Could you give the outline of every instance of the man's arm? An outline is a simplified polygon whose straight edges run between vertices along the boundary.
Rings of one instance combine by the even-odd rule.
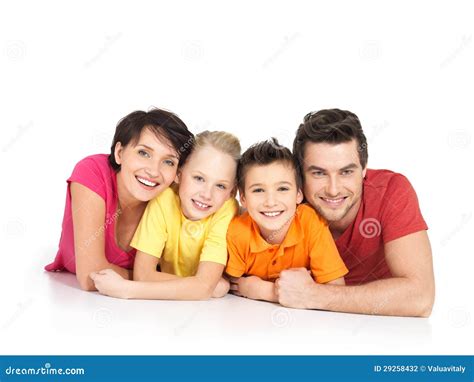
[[[421,231],[396,239],[385,244],[385,259],[393,277],[388,279],[384,279],[357,286],[322,285],[314,283],[305,269],[283,271],[276,285],[280,303],[285,306],[299,308],[317,309],[353,313],[402,316],[428,317],[431,313],[434,301],[435,289],[431,248],[426,231]]]

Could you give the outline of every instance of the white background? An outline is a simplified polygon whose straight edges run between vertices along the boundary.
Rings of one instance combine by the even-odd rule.
[[[0,274],[1,291],[0,346],[1,354],[208,354],[378,354],[472,354],[473,323],[472,272],[474,262],[471,242],[473,202],[472,194],[474,54],[472,12],[468,1],[441,5],[430,2],[341,2],[290,1],[232,2],[204,1],[194,2],[120,1],[43,2],[7,1],[0,4],[0,172],[1,180],[0,238],[2,246]],[[60,233],[67,179],[77,161],[86,155],[108,152],[117,120],[135,109],[148,109],[151,105],[174,110],[195,133],[208,128],[238,133],[244,147],[274,135],[290,146],[295,129],[308,111],[335,107],[351,110],[359,116],[369,141],[369,168],[387,168],[407,175],[417,191],[433,247],[437,292],[435,308],[430,319],[391,318],[289,310],[270,304],[239,299],[233,296],[210,302],[121,301],[79,291],[72,275],[43,273],[42,267],[54,258]]]

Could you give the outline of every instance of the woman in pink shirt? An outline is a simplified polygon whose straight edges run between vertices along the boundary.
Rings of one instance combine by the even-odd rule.
[[[96,290],[89,276],[91,272],[109,268],[130,279],[135,253],[129,245],[138,224],[148,202],[167,188],[175,179],[178,167],[184,163],[194,144],[194,137],[181,119],[171,112],[159,109],[153,109],[147,112],[137,110],[123,118],[117,125],[110,154],[101,154],[89,156],[77,163],[69,179],[66,203],[58,252],[54,261],[44,268],[48,271],[68,271],[76,274],[79,284],[83,290]]]

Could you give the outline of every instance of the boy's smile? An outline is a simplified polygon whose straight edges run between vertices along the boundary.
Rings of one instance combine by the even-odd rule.
[[[295,174],[295,170],[289,165],[283,162],[275,162],[267,165],[253,165],[249,167],[245,174],[245,188],[244,192],[241,196],[241,202],[257,225],[263,238],[272,244],[279,243],[283,240],[292,221],[298,204],[302,201],[303,197],[301,190],[297,189]]]

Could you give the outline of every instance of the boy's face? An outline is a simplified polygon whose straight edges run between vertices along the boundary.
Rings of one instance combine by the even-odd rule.
[[[291,222],[296,211],[297,204],[301,203],[303,196],[302,191],[296,187],[295,171],[290,165],[280,162],[275,162],[268,165],[254,165],[248,168],[245,174],[245,188],[243,193],[240,198],[242,206],[246,208],[251,217],[259,227],[262,235],[265,236],[281,229]]]

